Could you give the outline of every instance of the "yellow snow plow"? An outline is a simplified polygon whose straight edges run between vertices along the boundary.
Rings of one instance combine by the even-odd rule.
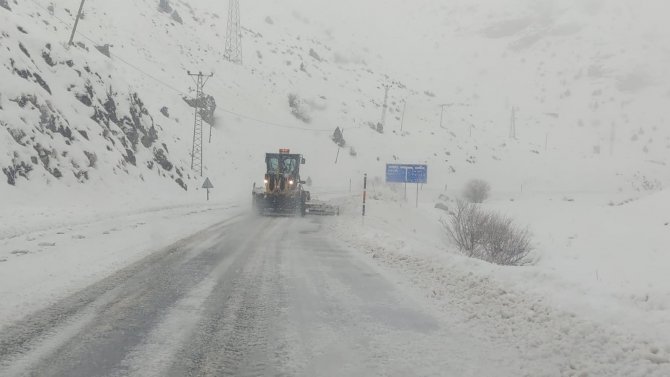
[[[252,192],[252,206],[257,213],[263,215],[299,215],[303,216],[307,214],[322,215],[339,215],[339,208],[323,202],[311,202],[310,192],[304,189],[305,182],[300,179],[300,167],[306,162],[304,157],[299,154],[291,154],[289,149],[280,149],[278,153],[267,153],[265,158],[266,170],[262,186],[254,184]]]

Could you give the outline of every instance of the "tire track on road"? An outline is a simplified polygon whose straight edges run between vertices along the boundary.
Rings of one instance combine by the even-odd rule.
[[[233,218],[210,227],[149,256],[85,289],[19,322],[2,329],[0,336],[0,375],[83,376],[100,375],[105,368],[111,370],[133,343],[139,342],[141,338],[161,315],[165,305],[174,302],[187,292],[187,287],[193,287],[212,266],[212,261],[222,257],[216,253],[215,247],[238,219]],[[190,253],[197,253],[198,257],[188,258]],[[103,356],[100,361],[94,356]]]
[[[185,344],[178,357],[170,369],[169,376],[262,376],[272,374],[276,366],[274,354],[273,320],[277,317],[279,310],[280,290],[278,266],[276,260],[278,251],[277,244],[281,238],[288,219],[280,218],[265,219],[268,228],[260,227],[260,232],[245,250],[241,251],[229,274],[223,276],[207,303],[206,312],[191,340]]]

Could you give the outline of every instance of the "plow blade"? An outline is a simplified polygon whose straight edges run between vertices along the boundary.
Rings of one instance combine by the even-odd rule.
[[[339,207],[323,202],[306,202],[306,214],[310,215],[325,216],[339,216]]]

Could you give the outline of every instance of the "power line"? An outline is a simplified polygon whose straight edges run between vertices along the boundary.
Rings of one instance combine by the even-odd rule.
[[[264,124],[264,125],[281,128],[301,130],[319,132],[332,132],[328,129],[317,129],[305,127],[293,126],[286,125],[262,120],[225,109],[220,110],[229,114],[238,116],[242,118]]]
[[[290,129],[319,132],[330,132],[330,130],[324,129],[315,129],[306,127],[292,126],[277,123],[263,120],[223,108],[218,108],[220,111],[262,124],[266,126]],[[149,78],[182,96],[188,96],[188,94],[183,92],[175,87],[152,75],[124,59],[118,55],[110,52],[110,56],[119,61],[143,75]],[[98,42],[81,32],[75,33],[93,44],[98,44]],[[64,25],[69,26],[69,23],[55,15],[49,15],[59,21]],[[43,10],[48,11],[45,7],[40,4],[35,0],[29,0]]]

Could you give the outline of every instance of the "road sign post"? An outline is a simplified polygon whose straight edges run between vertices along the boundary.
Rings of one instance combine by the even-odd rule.
[[[427,165],[407,164],[386,164],[386,183],[405,183],[405,192],[404,196],[407,201],[407,183],[414,183],[417,185],[416,194],[416,207],[418,207],[419,184],[427,184]]]
[[[419,196],[419,183],[416,183],[416,208],[418,208]]]
[[[202,188],[205,188],[207,192],[207,201],[211,200],[210,199],[210,189],[214,188],[214,187],[209,178],[206,178],[205,182],[203,184]]]

